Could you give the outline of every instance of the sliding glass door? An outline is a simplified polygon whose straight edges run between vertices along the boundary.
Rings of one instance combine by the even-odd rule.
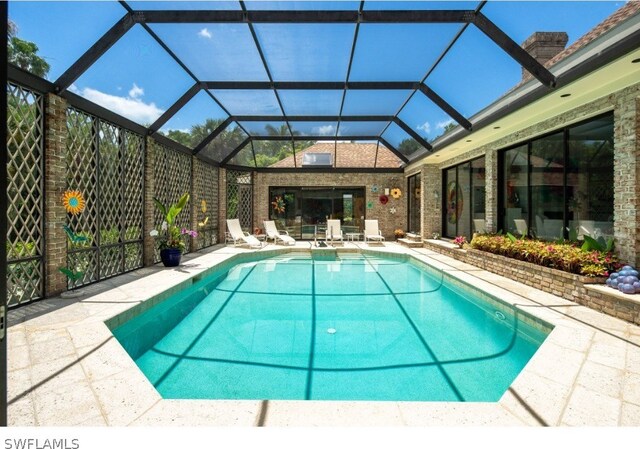
[[[482,233],[486,232],[485,219],[485,158],[481,157],[450,168],[443,172],[444,195],[443,202],[443,235],[450,238],[458,236],[464,236],[470,239],[474,232]]]
[[[364,187],[342,188],[320,187],[270,187],[269,192],[270,203],[269,208],[270,219],[275,221],[279,229],[287,230],[292,237],[299,239],[314,239],[317,234],[325,233],[327,219],[340,219],[343,232],[361,232],[364,226],[365,210],[365,191]]]

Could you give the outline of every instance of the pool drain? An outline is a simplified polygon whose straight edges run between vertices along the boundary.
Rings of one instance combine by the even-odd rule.
[[[495,311],[495,315],[498,319],[503,320],[507,319],[506,318],[506,317],[503,313],[499,311]]]
[[[336,333],[336,329],[334,328],[328,328],[327,331],[327,333],[331,334],[335,334]]]

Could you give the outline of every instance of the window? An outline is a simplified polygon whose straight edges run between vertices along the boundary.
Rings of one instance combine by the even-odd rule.
[[[344,233],[357,233],[363,230],[366,205],[364,188],[298,187],[269,187],[269,219],[274,220],[279,230],[287,230],[292,237],[298,239],[313,239],[323,237],[326,229],[326,223],[328,219],[339,219]]]
[[[610,238],[613,234],[613,115],[609,114],[572,126],[501,152],[500,228],[514,234],[526,234],[546,240],[556,240],[561,238],[582,239],[586,236]]]
[[[470,239],[474,232],[485,233],[485,157],[479,158],[447,169],[444,173],[444,204],[443,225],[444,235],[451,238],[461,235]]]

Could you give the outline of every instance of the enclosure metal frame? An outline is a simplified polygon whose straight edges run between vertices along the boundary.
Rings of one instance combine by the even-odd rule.
[[[472,131],[476,131],[546,95],[553,89],[567,84],[636,48],[640,31],[632,33],[588,60],[557,77],[530,55],[481,12],[487,0],[482,0],[474,10],[365,10],[363,0],[356,10],[323,11],[319,10],[247,10],[244,1],[240,1],[241,10],[135,10],[125,1],[120,1],[126,12],[120,20],[99,39],[53,83],[41,79],[9,65],[8,79],[43,92],[54,92],[60,94],[73,106],[145,135],[150,135],[163,144],[179,151],[192,154],[209,163],[218,166],[228,164],[230,152],[219,160],[215,160],[200,151],[230,126],[238,125],[247,136],[248,141],[229,151],[235,154],[247,144],[264,138],[247,132],[211,91],[214,89],[261,89],[273,91],[283,112],[282,117],[289,127],[293,117],[286,115],[277,92],[282,89],[334,89],[344,91],[334,139],[338,138],[340,123],[352,118],[342,115],[346,91],[352,89],[407,89],[413,91],[380,134],[371,139],[386,146],[397,155],[402,154],[381,136],[394,123],[425,149],[400,158],[404,163],[412,163],[465,137]],[[182,68],[193,79],[194,84],[150,126],[146,128],[92,103],[66,89],[136,24],[140,24],[149,34]],[[472,123],[429,87],[425,82],[430,74],[456,44],[462,34],[470,26],[474,26],[504,52],[540,82],[531,91]],[[352,44],[347,76],[344,82],[274,82],[254,30],[254,23],[352,23],[356,25]],[[364,23],[460,23],[462,27],[420,81],[390,82],[350,82],[349,77],[357,42],[359,26]],[[255,82],[200,80],[189,69],[148,26],[155,23],[240,23],[249,25],[256,46],[269,77],[268,82]],[[206,91],[209,96],[229,117],[198,145],[191,149],[160,134],[158,130],[201,90]],[[399,114],[418,91],[457,122],[461,130],[441,137],[432,145],[400,119]],[[304,116],[307,121],[320,121],[323,116]],[[307,140],[326,140],[325,136],[307,136]],[[292,133],[285,140],[296,141]],[[360,136],[347,137],[355,141]]]
[[[240,10],[135,10],[125,1],[119,1],[126,11],[121,19],[106,32],[47,89],[73,100],[79,108],[91,113],[92,109],[79,105],[84,101],[66,90],[136,24],[140,24],[149,34],[182,68],[195,83],[145,131],[145,135],[152,134],[164,144],[173,148],[196,155],[227,128],[236,123],[248,137],[249,142],[244,142],[218,161],[210,161],[224,165],[248,143],[264,139],[247,131],[233,116],[216,97],[212,89],[261,89],[273,91],[290,134],[294,155],[296,138],[289,123],[294,119],[287,115],[278,93],[279,89],[337,89],[343,91],[334,140],[338,139],[341,122],[355,119],[343,115],[344,103],[348,89],[407,89],[413,91],[398,111],[389,119],[386,127],[377,136],[366,136],[388,147],[405,163],[411,162],[431,153],[434,149],[430,143],[398,117],[412,96],[420,92],[467,131],[473,130],[473,124],[426,84],[425,80],[456,42],[461,34],[469,25],[473,25],[508,55],[549,89],[554,87],[557,81],[554,75],[530,55],[481,12],[486,2],[482,0],[474,10],[365,10],[362,0],[357,10],[338,10],[334,11],[312,10],[248,10],[244,2],[240,0]],[[357,44],[359,27],[364,23],[461,23],[463,27],[420,81],[396,82],[351,82],[349,78]],[[354,23],[355,27],[345,82],[275,82],[253,25],[264,23]],[[268,77],[269,82],[219,82],[215,80],[200,80],[148,25],[155,23],[240,23],[248,25],[255,46]],[[224,122],[192,150],[172,141],[158,133],[159,129],[201,90],[205,90],[210,97],[228,116]],[[406,156],[381,136],[394,123],[426,150]],[[322,121],[322,116],[305,116],[306,121]],[[324,140],[324,136],[307,136],[307,140]],[[359,136],[348,136],[352,140],[358,140]]]

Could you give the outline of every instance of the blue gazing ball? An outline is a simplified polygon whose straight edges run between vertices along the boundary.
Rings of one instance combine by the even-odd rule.
[[[626,294],[631,294],[635,293],[635,288],[631,285],[627,284],[623,284],[619,286],[619,290]]]

